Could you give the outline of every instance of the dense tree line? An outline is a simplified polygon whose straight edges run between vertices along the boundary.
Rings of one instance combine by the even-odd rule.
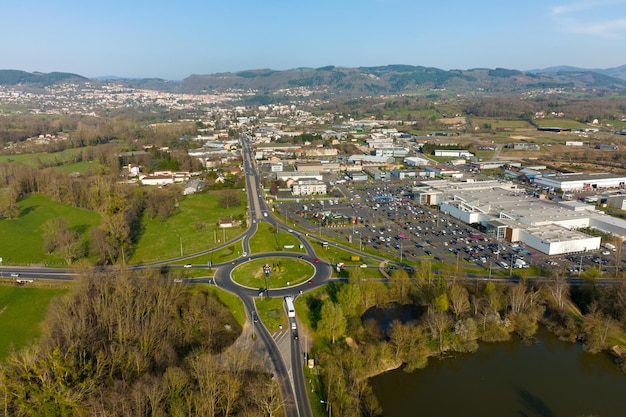
[[[602,288],[590,277],[584,286],[571,288],[564,278],[557,276],[542,284],[536,284],[523,280],[517,284],[471,283],[442,279],[423,268],[410,277],[405,271],[396,271],[388,284],[361,279],[360,272],[357,267],[351,274],[349,283],[331,286],[326,297],[311,297],[307,300],[314,329],[323,340],[314,347],[313,355],[321,369],[320,392],[342,416],[369,416],[380,415],[381,411],[366,380],[375,373],[403,365],[407,372],[426,366],[431,355],[444,355],[449,352],[474,352],[480,342],[495,342],[508,340],[513,337],[531,341],[541,324],[565,341],[582,341],[584,350],[595,353],[609,350],[611,337],[626,330],[626,283]],[[411,319],[395,320],[387,325],[374,319],[369,312],[375,309],[399,309],[412,310]],[[626,365],[619,359],[617,364],[626,371]]]
[[[273,416],[281,406],[277,384],[249,357],[250,353],[229,347],[240,334],[241,329],[225,306],[205,290],[197,288],[190,291],[158,276],[133,277],[85,272],[70,295],[53,303],[44,326],[43,335],[37,344],[26,350],[12,353],[6,362],[0,365],[0,407],[6,415],[17,416],[47,415],[62,416]]]
[[[177,138],[183,135],[195,133],[195,125],[189,122],[179,123],[166,123],[155,125],[155,122],[180,119],[168,113],[158,114],[154,112],[145,112],[135,109],[125,109],[108,112],[99,117],[76,115],[6,115],[0,118],[0,143],[4,146],[10,142],[19,143],[30,137],[36,137],[40,135],[56,135],[60,133],[67,134],[67,139],[50,145],[42,145],[33,149],[35,151],[58,151],[69,148],[75,148],[104,143],[114,140],[126,143],[140,148],[144,145],[168,146],[173,138]]]

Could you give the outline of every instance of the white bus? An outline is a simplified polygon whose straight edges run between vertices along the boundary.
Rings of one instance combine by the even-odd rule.
[[[287,296],[284,298],[288,316],[288,317],[292,318],[296,318],[295,311],[293,300],[293,296]]]

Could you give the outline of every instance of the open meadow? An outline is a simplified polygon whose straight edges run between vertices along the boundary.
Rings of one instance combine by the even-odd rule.
[[[240,206],[224,208],[217,203],[220,192],[208,192],[186,196],[180,199],[178,212],[163,222],[156,218],[152,219],[144,217],[141,222],[142,231],[133,253],[130,258],[130,262],[136,264],[167,259],[203,251],[236,237],[245,231],[245,225],[229,228],[218,228],[219,219],[225,217],[237,217],[245,213],[245,198],[242,193]]]
[[[40,324],[44,319],[51,300],[55,297],[68,293],[67,289],[44,288],[34,287],[20,287],[14,284],[0,284],[0,336],[0,360],[4,360],[12,349],[19,350],[36,340],[40,333]]]
[[[80,233],[86,245],[90,229],[100,224],[101,216],[97,213],[84,209],[69,206],[55,202],[39,194],[31,194],[18,202],[20,214],[16,219],[0,219],[0,255],[4,265],[46,264],[50,266],[67,266],[66,262],[59,256],[54,253],[48,254],[44,249],[44,242],[42,225],[51,219],[60,218],[66,218],[69,228]]]

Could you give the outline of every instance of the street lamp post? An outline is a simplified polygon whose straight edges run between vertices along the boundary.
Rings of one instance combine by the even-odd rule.
[[[579,278],[581,276],[583,261],[583,255],[581,255],[580,259],[580,263],[578,273]]]
[[[330,402],[329,401],[321,400],[320,399],[320,403],[325,404],[328,411],[328,416],[331,417],[332,417],[332,407]]]

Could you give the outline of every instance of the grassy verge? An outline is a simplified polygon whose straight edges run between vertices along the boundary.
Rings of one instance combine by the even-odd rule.
[[[197,264],[208,265],[209,263],[214,264],[224,263],[240,257],[243,253],[241,241],[240,239],[232,244],[218,250],[212,251],[211,253],[199,255],[181,260],[172,262],[171,265]]]
[[[355,266],[363,264],[373,265],[378,264],[378,262],[365,256],[356,255],[348,251],[339,248],[330,243],[326,248],[320,243],[315,242],[313,245],[319,258],[324,260],[330,263],[335,264],[342,262],[346,265],[351,265]],[[352,260],[352,256],[359,256],[359,260]]]
[[[47,309],[52,298],[66,293],[70,290],[55,288],[21,287],[13,285],[0,285],[0,336],[0,360],[4,360],[12,349],[19,350],[35,340],[40,334],[40,323],[44,320]]]
[[[268,330],[273,333],[281,330],[281,325],[283,330],[288,329],[288,321],[284,310],[282,298],[269,298],[261,298],[255,300],[257,313],[259,317],[263,322]]]
[[[300,242],[297,237],[286,231],[282,230],[277,231],[273,226],[268,223],[263,222],[259,223],[257,232],[250,238],[250,249],[252,253],[258,253],[270,251],[283,251],[304,252],[304,250],[299,248]]]

